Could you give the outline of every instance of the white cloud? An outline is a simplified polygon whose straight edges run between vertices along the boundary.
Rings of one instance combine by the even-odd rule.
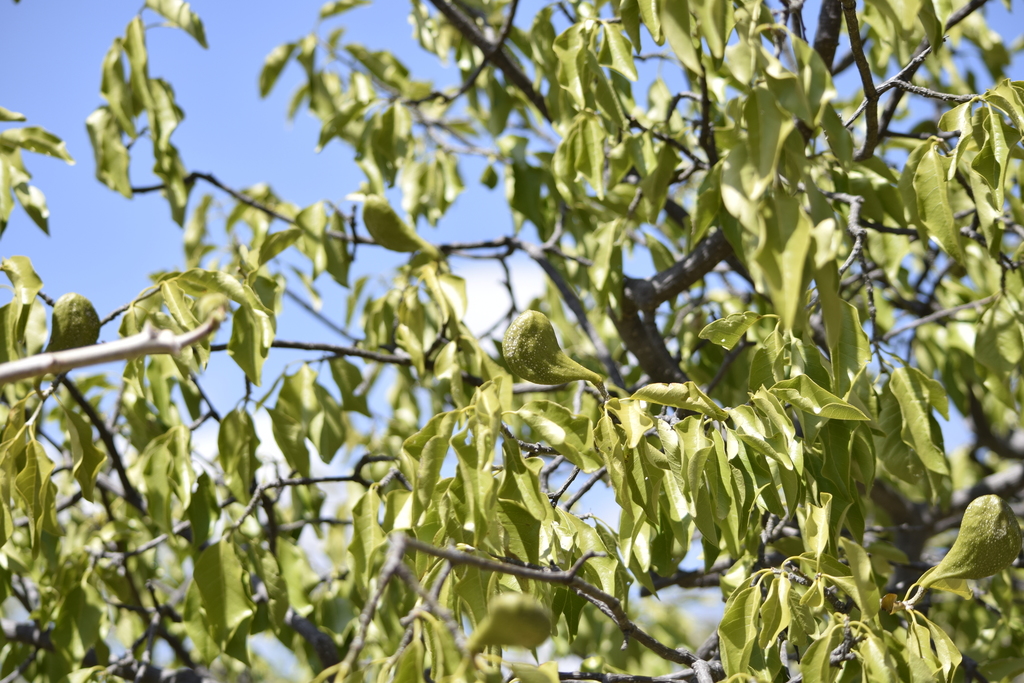
[[[471,261],[458,263],[454,269],[455,273],[465,279],[468,302],[467,311],[464,321],[474,334],[482,335],[502,319],[510,309],[511,303],[505,282],[506,274],[497,261]],[[524,308],[532,298],[539,296],[544,292],[546,276],[537,264],[524,255],[519,254],[507,259],[517,306]],[[499,337],[503,330],[496,330]]]

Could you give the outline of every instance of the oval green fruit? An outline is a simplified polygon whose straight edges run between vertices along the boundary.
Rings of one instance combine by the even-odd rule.
[[[552,385],[579,380],[586,380],[598,385],[603,384],[600,375],[586,368],[570,358],[562,351],[557,341],[551,322],[544,314],[534,310],[528,310],[516,318],[506,330],[503,340],[503,354],[510,369],[522,379],[539,384]]]
[[[376,243],[391,251],[402,252],[413,252],[418,250],[435,257],[440,255],[437,248],[419,236],[392,208],[386,199],[377,195],[368,195],[364,201],[363,217],[366,228]]]
[[[1015,514],[1008,504],[997,495],[991,494],[974,499],[966,508],[958,536],[947,554],[938,564],[923,575],[918,583],[923,589],[943,581],[986,578],[1003,570],[1016,559],[1022,548],[1021,530]]]
[[[94,307],[86,297],[76,293],[69,293],[60,297],[54,305],[52,315],[51,336],[46,351],[53,352],[96,344],[100,330],[100,320]]]
[[[470,650],[477,651],[489,645],[535,648],[547,640],[551,633],[552,623],[551,613],[536,597],[527,594],[510,592],[498,595],[489,602],[487,616],[472,634],[469,643]]]

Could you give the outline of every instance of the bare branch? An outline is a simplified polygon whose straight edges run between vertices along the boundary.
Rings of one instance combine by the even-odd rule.
[[[446,0],[429,0],[464,37],[479,48],[485,54],[491,53],[490,61],[502,71],[509,82],[516,86],[537,109],[546,120],[552,120],[542,97],[534,88],[530,79],[515,62],[507,56],[503,48],[494,50],[492,44],[477,27],[477,26]]]
[[[409,550],[425,553],[448,561],[455,565],[467,565],[483,569],[570,587],[582,597],[592,603],[613,620],[627,638],[632,638],[664,659],[681,664],[692,665],[697,662],[703,662],[695,654],[683,648],[673,648],[662,643],[645,631],[628,617],[619,599],[586,582],[577,575],[580,567],[578,562],[570,571],[559,571],[529,567],[499,562],[456,550],[437,548],[411,537],[402,537],[404,546]],[[712,663],[712,667],[720,667],[719,663]]]
[[[976,309],[989,304],[997,298],[999,294],[995,294],[979,300],[967,303],[947,309],[941,310],[913,321],[887,333],[881,337],[880,341],[887,341],[919,326],[945,319],[959,312],[970,309]]]
[[[455,93],[448,95],[437,91],[417,100],[409,100],[408,104],[416,105],[440,98],[446,104],[450,103],[470,90],[473,86],[485,67],[492,59],[494,55],[502,49],[512,29],[515,16],[518,8],[519,0],[511,0],[508,14],[500,35],[497,41],[489,45],[488,49],[483,50],[483,58],[480,63],[470,74],[460,88]]]

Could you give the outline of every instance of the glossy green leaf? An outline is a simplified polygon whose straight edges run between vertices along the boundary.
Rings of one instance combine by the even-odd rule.
[[[829,419],[850,420],[869,420],[859,409],[835,396],[818,385],[808,375],[800,375],[794,378],[777,382],[769,390],[782,401],[791,403],[799,409],[818,417]]]
[[[716,404],[692,382],[684,383],[654,383],[646,385],[632,395],[633,399],[699,412],[715,419],[722,420],[726,419],[727,413]]]

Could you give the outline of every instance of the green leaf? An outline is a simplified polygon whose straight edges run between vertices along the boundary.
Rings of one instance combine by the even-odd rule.
[[[120,129],[133,138],[138,137],[134,122],[134,118],[137,113],[132,99],[132,93],[125,79],[122,56],[123,44],[121,38],[116,38],[104,59],[102,69],[101,94],[107,101],[117,126],[112,126],[112,131],[120,142]]]
[[[273,233],[267,236],[260,248],[258,265],[263,265],[284,251],[291,246],[303,236],[303,230],[297,227],[292,227]]]
[[[757,641],[757,615],[761,600],[759,585],[749,585],[732,592],[726,604],[724,614],[718,628],[722,661],[727,676],[746,673],[753,648]]]
[[[670,47],[686,68],[698,74],[701,70],[700,57],[697,49],[695,48],[690,21],[690,12],[687,0],[670,0],[662,3],[660,16],[662,29]]]
[[[555,402],[544,400],[536,400],[528,403],[518,410],[507,414],[519,417],[545,442],[586,472],[592,472],[604,464],[593,450],[594,438],[594,425],[588,418],[574,415],[569,409]]]
[[[891,374],[889,388],[899,404],[903,418],[902,439],[907,445],[913,448],[928,469],[939,474],[949,474],[949,468],[944,451],[941,445],[941,432],[931,412],[931,407],[936,406],[944,413],[948,411],[945,393],[942,387],[915,368],[904,367],[896,370]]]
[[[196,560],[193,579],[200,595],[210,637],[224,649],[234,637],[236,632],[246,632],[254,611],[254,607],[245,589],[245,576],[233,543],[227,537],[203,550]]]
[[[1017,367],[1024,356],[1024,319],[1010,297],[1000,295],[981,316],[977,329],[974,350],[976,360],[983,365],[999,373],[1009,373]]]
[[[27,120],[23,114],[9,110],[3,107],[0,107],[0,121],[7,122],[19,122]]]
[[[354,8],[370,4],[368,0],[336,0],[328,2],[320,7],[319,16],[321,20],[327,18],[340,14]]]
[[[26,127],[3,130],[0,134],[0,150],[18,148],[64,160],[70,165],[74,165],[74,160],[67,151],[65,142],[55,135],[39,127]]]
[[[928,236],[934,238],[949,256],[962,263],[964,258],[959,230],[955,226],[949,197],[947,173],[951,159],[938,154],[937,145],[933,143],[926,148],[913,175],[913,187],[916,194],[916,202],[917,212]]]
[[[195,13],[191,11],[190,4],[181,0],[146,0],[146,7],[155,11],[167,19],[172,25],[182,29],[194,38],[204,48],[208,48],[203,23]]]
[[[829,655],[842,638],[842,629],[834,624],[826,629],[822,635],[812,642],[803,655],[800,662],[800,669],[805,683],[831,683],[839,669],[831,667]]]
[[[68,435],[74,463],[73,468],[73,474],[81,489],[83,498],[88,501],[94,502],[93,493],[96,478],[106,461],[106,453],[95,446],[93,439],[91,425],[81,416],[75,412],[64,408],[63,412],[69,424]]]
[[[259,79],[259,89],[261,97],[266,97],[273,88],[281,72],[294,51],[297,45],[296,43],[285,43],[274,48],[266,58]]]
[[[823,311],[832,362],[833,384],[841,398],[848,398],[858,377],[863,373],[871,359],[870,343],[861,323],[857,308],[845,300],[838,299],[834,306],[838,309],[833,311]]]
[[[260,464],[256,455],[257,448],[260,442],[251,417],[247,411],[235,409],[222,418],[218,435],[218,457],[224,472],[225,484],[238,501],[248,501],[256,470]]]
[[[728,418],[728,413],[720,407],[709,397],[700,390],[695,383],[691,382],[683,383],[654,383],[645,385],[632,395],[633,399],[699,412],[719,421]]]
[[[259,311],[254,311],[250,306],[239,306],[232,315],[231,335],[228,345],[228,352],[230,356],[246,374],[250,381],[259,386],[260,382],[262,365],[266,358],[272,338],[268,340],[266,334],[265,315]]]
[[[86,125],[93,148],[96,168],[96,178],[109,187],[130,199],[133,195],[129,176],[129,153],[121,138],[121,130],[109,107],[99,107],[86,120]]]
[[[821,418],[845,420],[870,420],[858,408],[840,399],[819,386],[808,375],[800,375],[791,379],[778,382],[769,390],[782,401],[790,403],[801,410]]]
[[[630,43],[616,25],[606,24],[604,28],[604,37],[610,53],[611,59],[608,65],[623,75],[631,81],[636,81],[638,77],[632,54]]]
[[[765,317],[776,318],[776,315],[761,315],[751,311],[738,312],[714,321],[703,328],[699,334],[700,339],[706,339],[731,351],[753,324]]]
[[[662,3],[658,0],[637,0],[641,19],[650,32],[652,38],[656,44],[661,45],[664,39],[661,27],[659,5]]]

